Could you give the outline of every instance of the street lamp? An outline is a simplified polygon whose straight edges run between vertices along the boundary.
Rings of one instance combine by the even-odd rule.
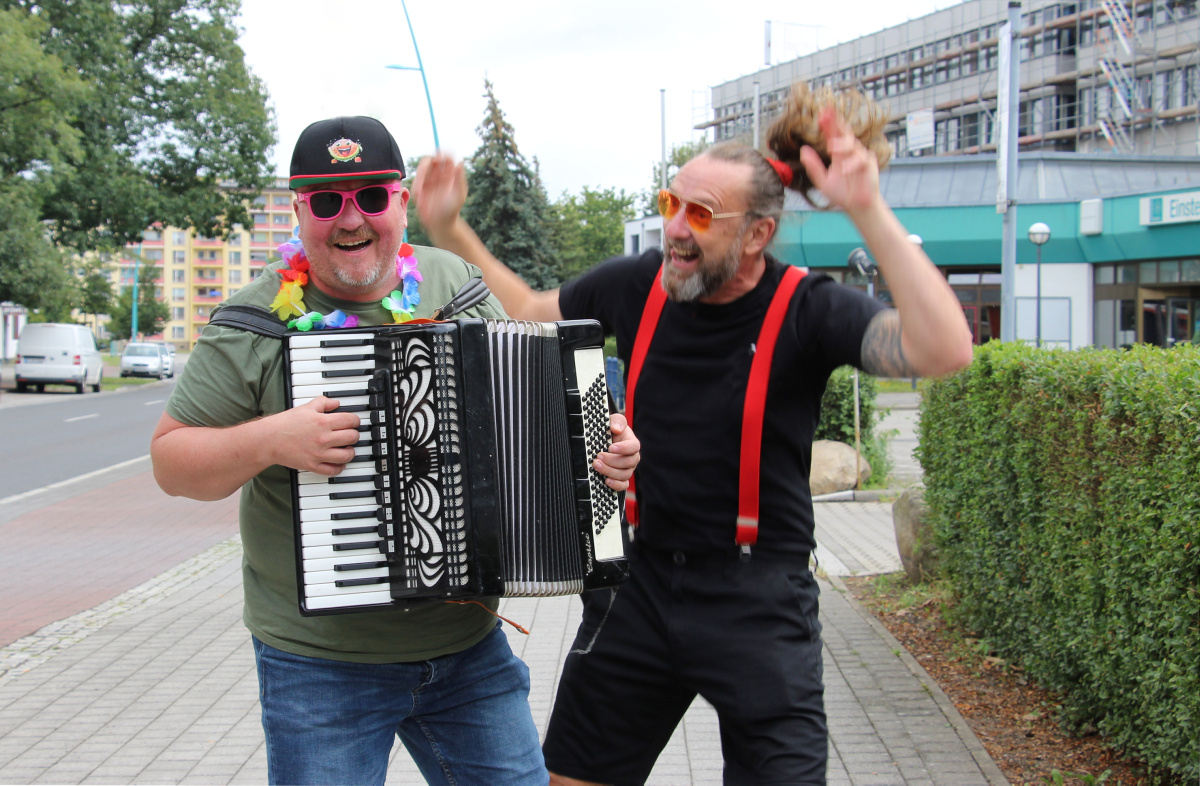
[[[420,72],[426,96],[432,128],[435,150],[441,149],[440,147],[428,84],[416,41],[415,34],[410,21],[405,2],[401,0],[402,7],[410,33],[417,61],[417,66],[388,65],[387,68],[401,70],[415,70]]]
[[[923,246],[923,240],[920,235],[916,234],[909,234],[907,238],[909,241],[913,243],[919,248]]]
[[[1036,283],[1036,296],[1035,303],[1036,311],[1035,334],[1037,347],[1041,348],[1041,264],[1042,246],[1050,239],[1051,231],[1048,225],[1042,222],[1036,222],[1028,228],[1028,239],[1036,246],[1037,252]]]
[[[859,247],[852,250],[848,257],[848,265],[867,279],[868,297],[874,298],[874,278],[877,268],[874,262],[863,248]],[[853,369],[854,420],[856,461],[856,481],[855,488],[860,490],[862,473],[861,464],[860,392],[858,368]]]

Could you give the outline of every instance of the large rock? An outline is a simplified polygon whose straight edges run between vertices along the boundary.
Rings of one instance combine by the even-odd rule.
[[[818,440],[813,443],[810,476],[810,489],[813,496],[854,489],[857,485],[857,466],[861,466],[862,478],[864,482],[870,477],[871,467],[865,458],[858,460],[858,454],[852,446],[840,442],[828,440]]]
[[[923,500],[923,488],[907,489],[893,504],[893,520],[899,554],[907,576],[912,583],[920,583],[935,576],[937,571],[937,553],[934,536],[927,507]]]

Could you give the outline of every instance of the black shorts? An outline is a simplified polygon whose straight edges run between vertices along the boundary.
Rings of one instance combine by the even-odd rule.
[[[803,557],[754,553],[749,562],[740,561],[735,552],[701,557],[641,548],[631,556],[631,580],[617,591],[603,590],[585,595],[583,619],[565,665],[543,748],[549,770],[564,776],[619,785],[643,783],[697,693],[710,702],[718,712],[726,784],[754,783],[825,784],[827,733],[823,702],[822,663],[817,585]]]

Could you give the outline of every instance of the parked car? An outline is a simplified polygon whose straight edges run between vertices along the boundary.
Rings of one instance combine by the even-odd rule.
[[[175,349],[173,345],[164,343],[159,345],[162,349],[163,353],[163,364],[167,377],[174,377],[174,369]]]
[[[164,379],[173,374],[173,370],[169,366],[171,360],[164,345],[150,342],[136,342],[127,344],[122,353],[120,364],[120,377],[134,377],[143,376]]]
[[[25,392],[31,385],[41,394],[47,384],[74,385],[77,393],[84,394],[86,386],[91,386],[94,391],[99,392],[103,375],[103,364],[93,333],[84,325],[56,323],[30,323],[25,325],[18,340],[15,374],[17,392]]]

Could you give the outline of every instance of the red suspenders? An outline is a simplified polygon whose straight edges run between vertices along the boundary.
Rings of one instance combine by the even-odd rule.
[[[792,266],[788,266],[768,308],[756,345],[755,355],[751,367],[744,406],[739,479],[739,504],[735,542],[745,548],[756,542],[758,530],[759,496],[759,475],[762,430],[770,368],[777,337],[791,297],[806,272]],[[633,427],[634,397],[638,378],[666,299],[666,294],[661,285],[662,268],[660,268],[645,304],[631,356],[626,395],[626,420]],[[626,497],[626,518],[635,527],[639,521],[634,481],[631,477]]]

